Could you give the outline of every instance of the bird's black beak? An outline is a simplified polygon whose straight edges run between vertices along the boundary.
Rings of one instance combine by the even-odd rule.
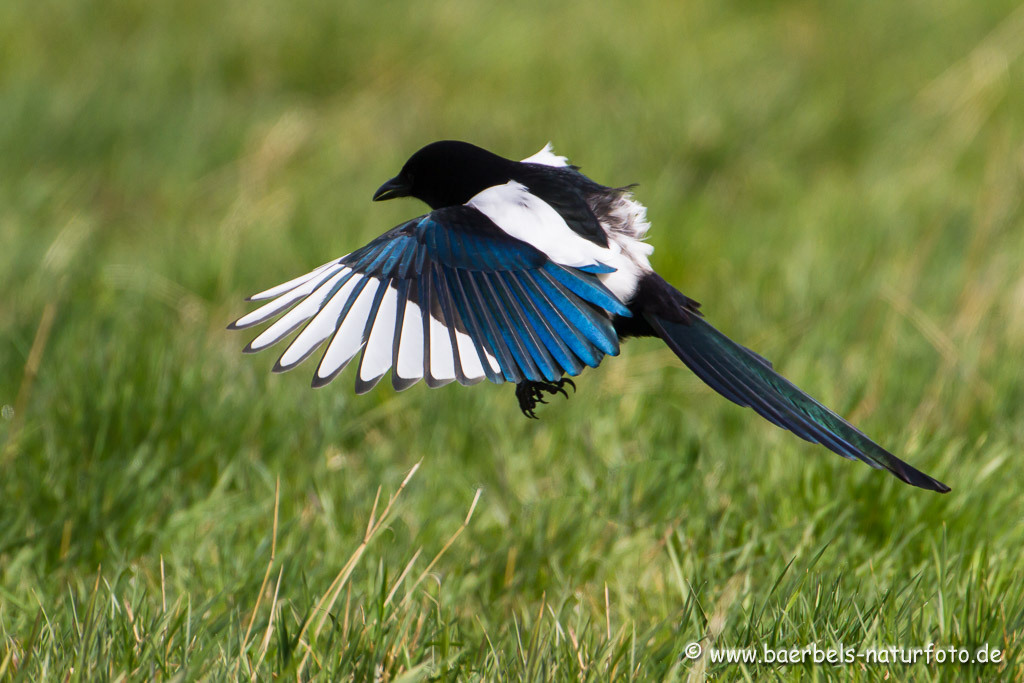
[[[409,196],[411,189],[410,185],[400,176],[396,176],[383,184],[373,195],[373,201],[381,201],[401,197]]]

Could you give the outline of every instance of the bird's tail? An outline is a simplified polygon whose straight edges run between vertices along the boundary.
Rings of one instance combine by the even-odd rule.
[[[903,481],[914,486],[943,493],[950,491],[949,487],[904,462],[874,442],[850,423],[802,391],[775,371],[770,362],[752,351],[734,342],[703,319],[695,309],[667,310],[663,303],[683,296],[661,280],[675,294],[658,297],[659,305],[643,312],[643,316],[654,331],[691,370],[714,390],[738,405],[751,408],[766,419],[808,441],[821,444],[838,454],[851,459],[858,459],[875,468],[884,468]]]

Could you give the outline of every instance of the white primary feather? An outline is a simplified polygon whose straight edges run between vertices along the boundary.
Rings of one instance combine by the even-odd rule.
[[[321,308],[334,285],[350,271],[348,268],[343,268],[317,287],[310,295],[269,327],[252,341],[249,347],[253,350],[260,350],[276,343],[286,336],[300,324],[317,313]]]
[[[360,365],[359,376],[363,381],[370,381],[383,375],[391,367],[392,359],[392,348],[397,312],[397,291],[393,286],[389,286],[383,297],[363,354]]]
[[[499,364],[497,359],[485,348],[483,348],[484,354],[488,363],[488,364],[493,372],[498,375],[502,375],[502,370]]]
[[[321,378],[329,377],[346,364],[362,347],[365,341],[363,337],[367,320],[373,300],[380,283],[377,278],[368,278],[368,282],[355,301],[339,327],[325,353],[316,374]]]
[[[431,378],[442,381],[449,381],[455,379],[454,358],[450,335],[446,326],[432,315],[428,315],[428,324],[430,343],[430,365],[429,370]]]
[[[298,300],[309,294],[320,281],[314,280],[283,294],[277,298],[247,314],[234,322],[233,327],[239,329],[249,327],[265,321],[275,316]]]
[[[321,266],[310,272],[291,280],[249,297],[253,301],[267,299],[271,298],[288,291],[306,282],[331,266],[340,264],[341,259],[335,259]]]
[[[361,278],[354,276],[346,282],[336,294],[328,300],[321,310],[293,341],[279,359],[280,367],[288,368],[301,360],[332,335],[338,327],[340,315],[353,290]]]
[[[403,320],[398,356],[398,361],[394,370],[401,379],[420,379],[423,375],[423,364],[424,344],[421,312],[419,306],[411,300],[406,303]]]
[[[332,270],[328,267],[334,264],[338,270],[344,267],[333,263],[322,267],[298,279],[304,280],[284,291],[275,299],[263,305],[239,319],[232,325],[236,328],[243,328],[252,326],[270,319],[299,299],[309,294],[321,283],[337,270]],[[273,292],[280,288],[275,288],[267,292]]]
[[[549,141],[540,151],[529,157],[522,160],[522,163],[532,163],[557,167],[564,167],[569,165],[566,157],[554,154],[552,145]]]
[[[461,368],[467,379],[474,380],[482,378],[486,375],[475,345],[470,337],[463,332],[456,330],[455,335],[458,355]]]

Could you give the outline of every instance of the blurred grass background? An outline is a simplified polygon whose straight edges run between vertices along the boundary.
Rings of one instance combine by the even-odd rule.
[[[29,680],[278,677],[369,679],[848,678],[982,679],[1024,677],[1020,648],[1024,618],[1022,462],[1024,435],[1024,209],[1024,14],[1014,1],[834,2],[431,3],[334,1],[41,2],[0,4],[0,482],[0,676]],[[793,438],[711,393],[656,341],[630,341],[621,356],[580,377],[577,397],[545,406],[540,423],[520,418],[510,387],[380,389],[356,399],[350,372],[322,391],[309,390],[310,367],[273,377],[273,355],[241,356],[247,337],[223,328],[247,308],[241,298],[349,251],[422,209],[409,201],[372,205],[369,195],[421,145],[438,138],[463,138],[517,159],[549,142],[600,183],[640,183],[636,194],[649,208],[657,270],[704,306],[708,318],[905,459],[953,487],[947,497],[929,494]],[[1007,651],[998,666],[728,666],[682,656],[689,641],[718,646],[990,645]],[[417,462],[420,467],[382,520],[382,509]],[[463,533],[456,535],[479,489],[480,498]]]

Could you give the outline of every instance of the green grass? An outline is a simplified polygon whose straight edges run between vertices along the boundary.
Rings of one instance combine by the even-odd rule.
[[[306,0],[291,2],[41,2],[0,5],[0,652],[0,678],[28,680],[255,679],[715,679],[1006,680],[1023,677],[1024,413],[1024,16],[1013,1],[674,3],[419,3]],[[637,196],[648,206],[658,271],[703,304],[709,319],[908,461],[954,487],[946,497],[928,493],[788,435],[707,390],[661,344],[643,339],[578,380],[579,395],[544,407],[539,423],[521,419],[509,386],[351,393],[351,371],[323,390],[309,389],[311,367],[271,376],[274,355],[242,356],[247,336],[223,328],[247,308],[241,298],[347,252],[419,210],[411,201],[370,204],[370,194],[420,145],[446,136],[467,139],[513,157],[530,155],[549,140],[599,182],[639,185]],[[1000,665],[740,665],[684,658],[691,641],[718,647],[988,646],[1006,651]]]

